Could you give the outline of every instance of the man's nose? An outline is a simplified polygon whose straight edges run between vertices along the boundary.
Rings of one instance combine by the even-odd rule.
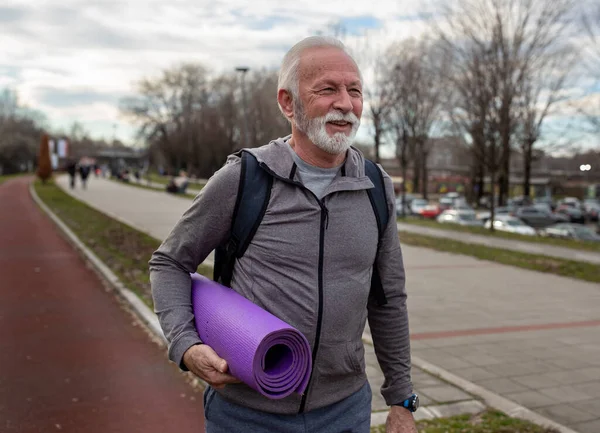
[[[352,111],[353,107],[352,103],[352,99],[347,90],[343,89],[339,92],[338,92],[336,100],[334,102],[333,108],[334,108],[344,113],[348,113],[348,112]]]

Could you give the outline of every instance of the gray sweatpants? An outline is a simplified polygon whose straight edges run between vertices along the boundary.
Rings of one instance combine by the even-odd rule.
[[[204,394],[204,401],[206,433],[360,433],[370,433],[371,405],[372,394],[369,384],[365,384],[361,389],[347,398],[329,406],[298,415],[280,415],[259,411],[231,403],[223,398],[213,389],[208,387]]]

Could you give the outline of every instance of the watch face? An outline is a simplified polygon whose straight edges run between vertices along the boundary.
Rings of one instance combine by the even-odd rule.
[[[415,411],[419,408],[419,399],[418,395],[415,395],[412,402],[412,406],[413,406],[412,410]]]

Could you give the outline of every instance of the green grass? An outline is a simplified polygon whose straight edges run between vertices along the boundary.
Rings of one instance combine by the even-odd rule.
[[[45,186],[37,179],[33,185],[39,197],[77,236],[80,240],[98,256],[119,278],[126,286],[135,293],[151,308],[153,306],[149,281],[148,262],[152,254],[160,245],[159,241],[103,214],[65,193],[50,180]],[[202,264],[198,269],[198,273],[212,277],[212,268]]]
[[[490,230],[480,227],[474,227],[462,226],[455,224],[441,224],[434,220],[426,219],[422,219],[414,217],[408,217],[403,219],[399,217],[398,222],[410,224],[437,229],[475,234],[499,238],[516,240],[529,242],[533,243],[544,244],[581,250],[587,250],[596,252],[600,252],[600,243],[596,242],[588,242],[565,239],[561,239],[538,236],[529,236],[498,231],[491,232]]]
[[[400,231],[399,235],[402,243],[415,246],[424,247],[440,251],[471,256],[479,259],[491,261],[527,269],[600,283],[600,266],[591,263],[568,260],[545,256],[525,253],[480,245],[464,243],[454,240],[417,234],[405,231]]]
[[[526,421],[509,417],[499,412],[490,410],[481,414],[473,415],[462,415],[458,416],[417,422],[417,426],[419,433],[559,433],[554,429],[541,427]],[[386,433],[385,426],[371,427],[371,433]]]

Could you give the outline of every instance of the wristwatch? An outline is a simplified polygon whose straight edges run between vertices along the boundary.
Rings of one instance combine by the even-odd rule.
[[[419,405],[419,398],[417,394],[413,394],[401,403],[397,405],[405,408],[411,412],[415,412],[418,409]]]

